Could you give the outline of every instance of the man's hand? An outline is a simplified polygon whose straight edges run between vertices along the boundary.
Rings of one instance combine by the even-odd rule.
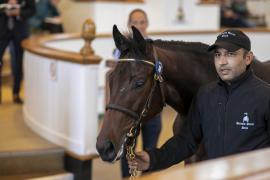
[[[146,151],[142,151],[140,152],[136,152],[136,155],[134,160],[132,161],[128,160],[129,168],[132,169],[136,169],[136,167],[138,171],[144,171],[149,169],[150,165],[150,159],[149,155]]]
[[[18,8],[14,9],[6,10],[5,12],[7,16],[14,16],[15,17],[20,16],[20,10],[21,9]]]
[[[238,18],[237,14],[233,11],[228,9],[229,10],[225,10],[223,14],[224,17],[226,18],[230,18],[234,19]]]
[[[19,4],[18,3],[18,1],[16,0],[8,0],[8,4],[13,5]]]
[[[18,5],[18,1],[16,0],[9,0],[8,3],[11,7],[10,9],[6,9],[5,13],[6,13],[7,16],[12,16],[17,17],[15,16],[20,16],[20,9]]]
[[[56,16],[54,17],[49,17],[45,18],[44,22],[45,21],[47,23],[56,24],[54,25],[62,24],[62,20],[60,16]]]

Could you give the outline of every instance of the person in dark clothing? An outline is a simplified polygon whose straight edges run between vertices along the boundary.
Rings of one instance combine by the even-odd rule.
[[[61,0],[39,0],[36,5],[36,10],[37,8],[36,14],[32,17],[30,18],[29,23],[32,31],[34,32],[38,32],[47,31],[50,33],[61,33],[63,32],[63,28],[60,14],[57,7],[60,1]]]
[[[27,19],[32,16],[35,12],[35,0],[0,0],[0,25],[1,29],[0,34],[0,66],[2,66],[2,60],[4,52],[6,48],[9,45],[10,41],[13,49],[14,47],[13,52],[14,58],[12,58],[12,69],[14,81],[13,84],[13,99],[14,103],[23,103],[19,95],[23,73],[23,49],[21,45],[22,40],[23,40],[29,36],[29,32]]]
[[[250,15],[249,11],[247,7],[246,1],[242,0],[238,0],[228,1],[223,0],[222,2],[221,0],[221,6],[220,11],[221,9],[221,17],[220,22],[222,27],[255,27],[255,25],[248,21],[248,18]]]
[[[180,134],[174,136],[170,139],[159,149],[154,149],[137,153],[135,161],[129,161],[129,167],[144,171],[147,170],[160,170],[171,166],[189,157],[196,152],[199,143],[203,140],[208,158],[210,159],[253,150],[268,147],[270,146],[270,85],[254,75],[250,65],[253,59],[253,54],[251,51],[250,39],[240,30],[228,29],[219,35],[213,45],[209,47],[208,51],[214,51],[214,61],[219,80],[201,87],[195,98],[193,100],[184,129]]]

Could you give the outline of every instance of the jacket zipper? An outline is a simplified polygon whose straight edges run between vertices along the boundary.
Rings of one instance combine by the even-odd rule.
[[[227,108],[228,100],[227,100],[224,107],[224,116],[223,121],[224,119],[223,125],[224,129],[223,127],[223,143],[222,152],[223,150],[222,155],[226,155],[224,154],[225,152],[225,140],[227,135],[226,132],[227,127],[226,129],[227,114]]]
[[[228,115],[227,110],[228,104],[230,97],[230,93],[229,91],[226,97],[226,100],[224,108],[224,119],[223,117],[224,121],[224,127],[223,131],[224,129],[223,135],[224,133],[223,140],[223,148],[222,148],[223,150],[222,155],[225,155],[225,147],[227,146],[225,146],[227,135],[227,131],[228,127],[227,129]]]

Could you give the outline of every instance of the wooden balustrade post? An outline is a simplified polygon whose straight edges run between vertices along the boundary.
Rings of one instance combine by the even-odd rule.
[[[67,153],[65,157],[65,169],[70,172],[74,173],[74,180],[91,180],[92,178],[92,158],[82,158],[78,156]],[[81,48],[80,53],[83,58],[83,63],[89,64],[87,63],[91,62],[91,64],[99,64],[99,63],[101,59],[99,56],[95,56],[93,48],[91,46],[91,42],[94,40],[95,36],[95,30],[96,30],[94,22],[90,19],[87,19],[83,24],[81,37],[84,39],[85,43],[83,47]]]

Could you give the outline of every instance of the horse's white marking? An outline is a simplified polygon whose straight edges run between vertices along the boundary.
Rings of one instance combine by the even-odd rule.
[[[120,92],[124,92],[126,88],[124,87],[120,89]]]

